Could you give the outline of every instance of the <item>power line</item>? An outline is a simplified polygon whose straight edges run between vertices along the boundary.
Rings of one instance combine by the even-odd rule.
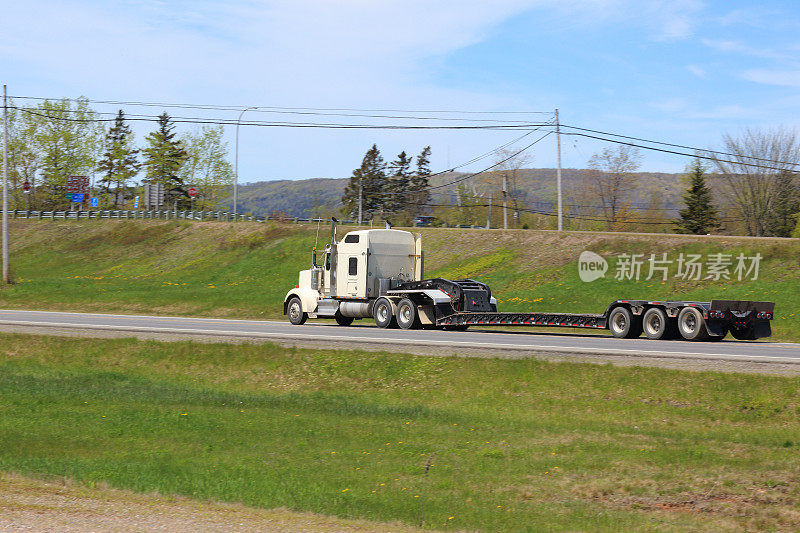
[[[787,162],[758,157],[713,150],[709,149],[702,149],[689,146],[658,141],[642,138],[629,136],[574,126],[561,124],[561,127],[605,135],[610,135],[616,137],[643,142],[692,150],[699,152],[711,153],[734,157],[744,157],[749,159],[795,166],[799,163]]]
[[[786,167],[775,167],[758,164],[725,160],[714,157],[697,154],[688,154],[681,152],[659,148],[633,143],[591,135],[585,133],[571,132],[563,132],[562,135],[568,135],[585,137],[608,142],[660,152],[683,156],[691,158],[698,158],[708,160],[719,163],[725,163],[769,170],[786,171]],[[782,165],[785,162],[768,160]],[[785,164],[796,165],[796,163],[787,163]]]
[[[272,127],[302,128],[343,129],[407,130],[513,130],[528,129],[532,127],[550,125],[548,123],[505,124],[489,125],[445,125],[355,124],[307,122],[263,121],[250,121],[238,122],[243,126]],[[11,108],[47,119],[82,123],[103,122],[113,122],[116,118],[86,118],[82,119],[56,116],[38,112],[28,108],[15,107],[9,106]],[[210,119],[199,117],[169,117],[173,123],[209,124],[222,125],[236,125],[237,121],[233,119]],[[126,116],[126,120],[156,122],[159,116],[140,115],[142,116]]]
[[[55,101],[63,100],[70,101],[84,101],[88,103],[150,107],[201,109],[208,110],[233,111],[241,111],[242,109],[256,107],[257,112],[304,113],[312,114],[316,113],[323,114],[337,112],[385,113],[421,113],[444,114],[489,115],[552,115],[553,111],[501,111],[447,110],[418,110],[384,109],[338,108],[292,107],[268,106],[240,106],[174,103],[131,101],[96,100],[82,98],[77,99],[65,98],[49,98],[26,96],[13,96],[13,98],[42,101],[48,100]],[[414,118],[412,117],[396,117],[400,118]],[[432,117],[422,117],[427,120]],[[453,119],[457,120],[469,120],[467,119]]]

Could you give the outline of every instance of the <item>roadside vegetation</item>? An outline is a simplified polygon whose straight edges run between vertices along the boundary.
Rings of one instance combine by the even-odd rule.
[[[7,308],[158,314],[282,320],[282,302],[287,290],[297,284],[297,272],[308,267],[317,228],[288,224],[158,222],[152,221],[83,222],[12,221],[12,266],[15,285],[0,288],[0,306]],[[800,298],[800,242],[792,239],[646,235],[570,232],[478,230],[422,228],[423,242],[427,277],[474,278],[489,283],[502,311],[557,310],[572,312],[601,312],[614,299],[743,299],[776,301],[773,340],[800,340],[800,313],[795,312]],[[730,267],[729,278],[690,280],[675,276],[679,254],[699,254],[705,259],[711,254],[761,256],[757,281],[748,276],[740,282]],[[610,261],[606,277],[584,284],[578,276],[578,258],[583,250],[591,250]],[[645,254],[639,279],[615,279],[615,259],[622,254]],[[665,252],[672,261],[666,282],[657,274],[647,281],[649,254],[660,258]],[[325,225],[319,229],[319,246],[323,246],[329,235]],[[340,228],[340,237],[349,228]]]
[[[136,491],[318,513],[451,530],[793,530],[799,527],[800,475],[799,378],[544,362],[535,360],[441,358],[382,353],[285,348],[269,344],[237,345],[63,338],[2,334],[0,340],[0,470],[26,475],[66,477],[88,485],[103,484]]]

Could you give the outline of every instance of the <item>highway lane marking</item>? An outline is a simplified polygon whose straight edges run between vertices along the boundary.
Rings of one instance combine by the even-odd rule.
[[[457,345],[464,347],[491,349],[503,349],[519,351],[528,351],[537,350],[549,352],[588,354],[619,355],[648,355],[656,357],[678,358],[737,359],[746,360],[779,361],[800,364],[800,357],[763,356],[759,355],[675,352],[649,350],[560,347],[542,345],[525,345],[502,343],[486,343],[463,341],[405,339],[375,337],[369,338],[306,334],[301,335],[295,334],[259,332],[247,332],[227,330],[203,330],[179,328],[153,327],[42,322],[0,320],[0,324],[25,326],[52,327],[157,333],[174,333],[211,336],[217,335],[238,337],[277,338],[296,340],[303,340],[309,338],[327,340],[342,340],[351,342],[376,344],[395,343],[401,339],[406,344],[426,346],[443,346],[450,347]]]

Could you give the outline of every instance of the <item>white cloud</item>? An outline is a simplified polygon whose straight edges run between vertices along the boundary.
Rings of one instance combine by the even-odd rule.
[[[683,39],[691,36],[695,27],[698,23],[700,13],[704,7],[703,3],[698,0],[651,0],[643,3],[643,12],[637,9],[635,2],[627,8],[634,10],[635,16],[642,17],[646,20],[651,20],[656,29],[655,40],[668,41]]]
[[[706,70],[697,65],[691,64],[686,66],[686,69],[691,73],[697,77],[703,79],[707,79],[708,77]]]
[[[742,77],[747,80],[757,83],[779,86],[800,87],[800,70],[779,70],[757,69],[751,69],[742,73]]]

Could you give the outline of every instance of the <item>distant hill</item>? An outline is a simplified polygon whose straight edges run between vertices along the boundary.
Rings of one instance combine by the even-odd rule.
[[[290,217],[327,216],[338,212],[341,205],[341,197],[349,178],[312,178],[312,179],[265,181],[239,186],[240,211],[266,215],[282,213]],[[681,195],[685,187],[680,174],[660,173],[637,173],[638,185],[632,194],[633,207],[649,208],[655,199],[662,209],[678,208],[681,204]],[[522,169],[518,171],[517,186],[523,203],[534,209],[550,210],[554,208],[556,195],[556,169]],[[574,203],[585,205],[593,200],[582,193],[580,185],[587,171],[579,169],[562,169],[562,180],[565,204]],[[456,204],[457,200],[456,184],[432,190],[432,203]],[[450,183],[467,174],[463,173],[447,173],[432,177],[431,186],[436,187]],[[468,178],[462,182],[481,193],[486,187],[487,175]]]

